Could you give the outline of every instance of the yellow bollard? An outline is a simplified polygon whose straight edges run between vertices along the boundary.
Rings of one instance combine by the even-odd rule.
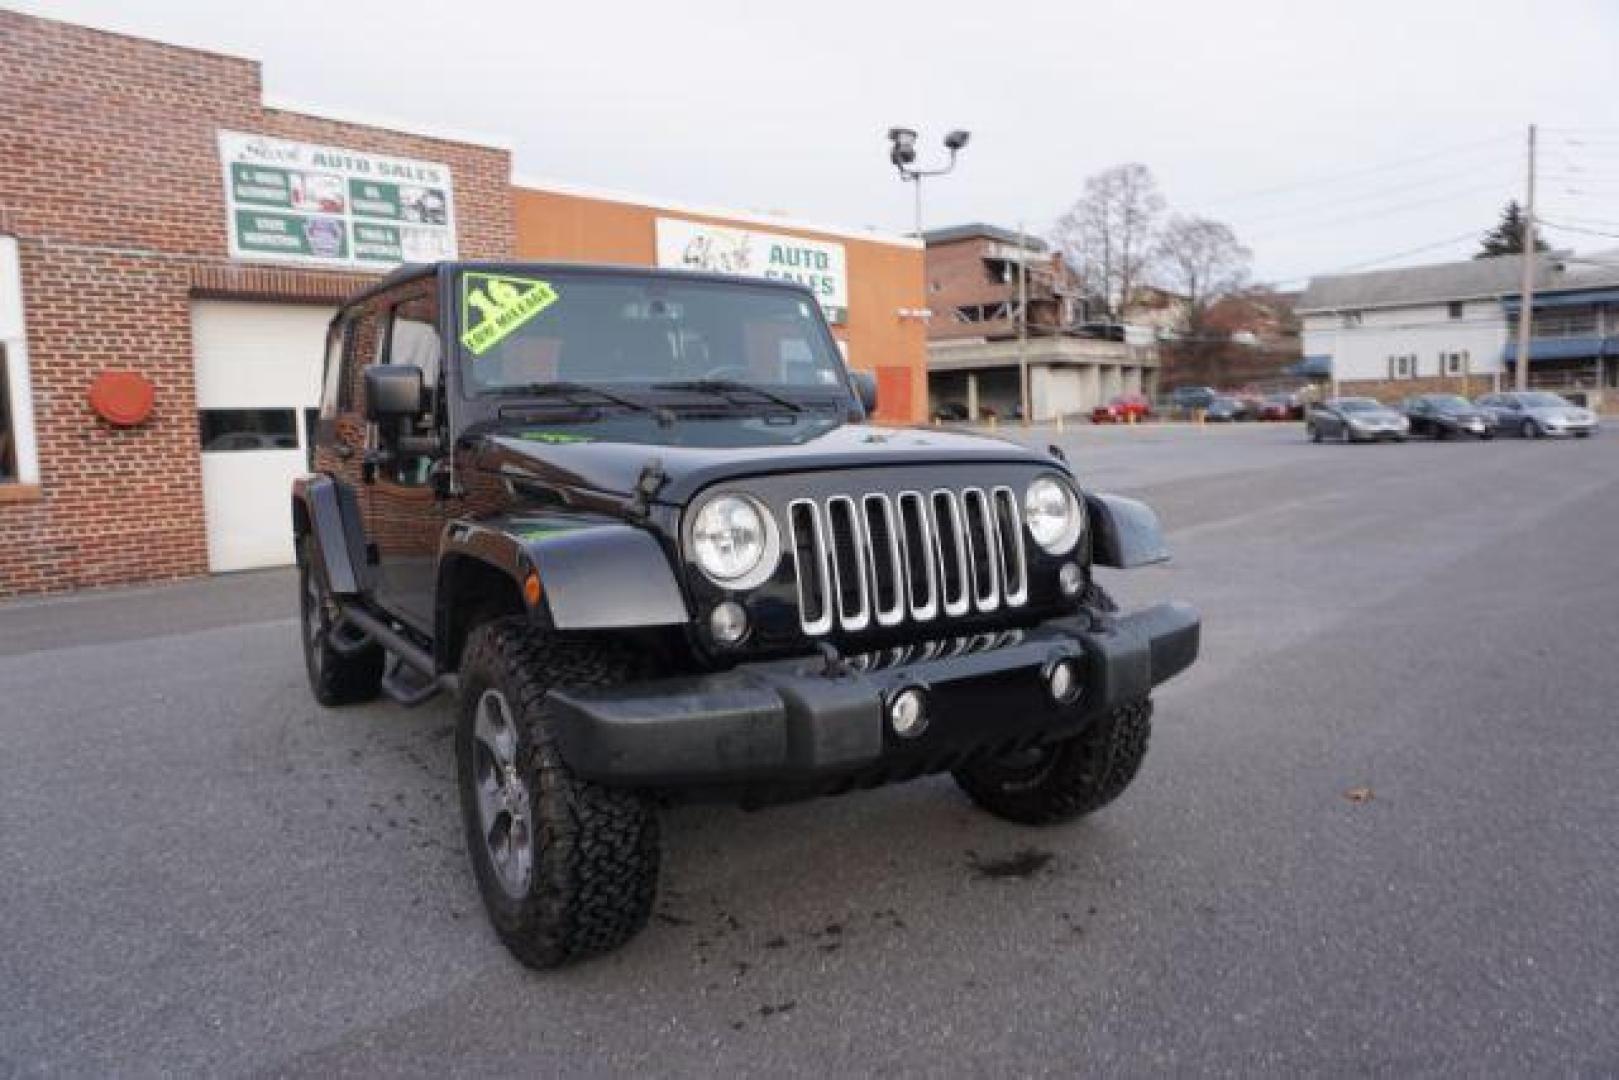
[[[1064,428],[1064,423],[1063,414],[1059,412],[1055,417],[1055,430],[1059,433],[1063,432]]]
[[[998,429],[998,414],[991,414],[989,418],[988,425],[991,431],[994,431]]]

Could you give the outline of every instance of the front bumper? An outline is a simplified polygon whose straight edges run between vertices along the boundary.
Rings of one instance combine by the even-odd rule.
[[[1170,602],[1127,615],[1094,616],[1082,613],[1004,634],[949,656],[870,670],[833,670],[819,657],[739,665],[730,671],[649,681],[628,686],[552,692],[560,751],[575,773],[597,782],[634,787],[719,787],[751,791],[743,800],[765,801],[902,779],[952,767],[973,755],[1030,745],[1076,732],[1096,716],[1136,699],[1189,666],[1199,653],[1200,616],[1188,605]],[[929,721],[925,730],[911,739],[895,735],[885,720],[890,697],[910,686],[924,690]],[[1044,678],[1052,664],[1068,658],[1079,662],[1083,688],[1073,705],[1055,703]]]
[[[1542,429],[1549,437],[1563,437],[1579,435],[1589,435],[1599,429],[1599,424],[1595,421],[1588,422],[1565,422],[1555,426],[1549,423],[1543,424]]]

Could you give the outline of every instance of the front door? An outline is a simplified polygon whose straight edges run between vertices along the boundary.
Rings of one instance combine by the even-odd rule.
[[[432,632],[437,548],[448,511],[441,485],[435,482],[443,451],[444,385],[436,280],[430,278],[386,301],[382,363],[414,366],[422,371],[424,389],[421,415],[410,423],[412,435],[439,437],[439,454],[400,454],[369,469],[362,493],[367,533],[375,561],[375,594],[386,609],[426,632]],[[381,440],[373,433],[371,447],[381,446]]]

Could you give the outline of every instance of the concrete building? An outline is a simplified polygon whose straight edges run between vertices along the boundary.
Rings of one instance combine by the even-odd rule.
[[[1312,279],[1298,305],[1303,327],[1303,368],[1328,374],[1340,393],[1366,394],[1390,400],[1417,393],[1443,391],[1477,394],[1514,382],[1522,265],[1518,255]],[[1529,378],[1531,386],[1582,395],[1595,406],[1604,397],[1619,398],[1619,258],[1611,255],[1585,259],[1564,252],[1542,255],[1537,262]]]
[[[1062,258],[1039,239],[992,225],[978,223],[926,232],[929,400],[935,414],[963,411],[972,419],[989,412],[1006,419],[1020,412],[1022,371],[1027,368],[1031,418],[1037,422],[1084,413],[1120,394],[1157,393],[1158,355],[1152,331],[1119,327],[1087,329],[1078,279]]]

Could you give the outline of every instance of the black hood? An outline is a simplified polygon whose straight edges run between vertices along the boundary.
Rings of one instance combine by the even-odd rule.
[[[648,463],[656,460],[667,478],[657,500],[679,504],[713,481],[734,477],[836,469],[891,468],[915,465],[986,462],[1039,464],[1062,469],[1052,458],[1007,441],[971,433],[924,428],[888,428],[842,422],[822,414],[680,419],[666,425],[642,413],[603,418],[593,423],[512,422],[471,437],[473,467],[557,487],[628,497]]]

